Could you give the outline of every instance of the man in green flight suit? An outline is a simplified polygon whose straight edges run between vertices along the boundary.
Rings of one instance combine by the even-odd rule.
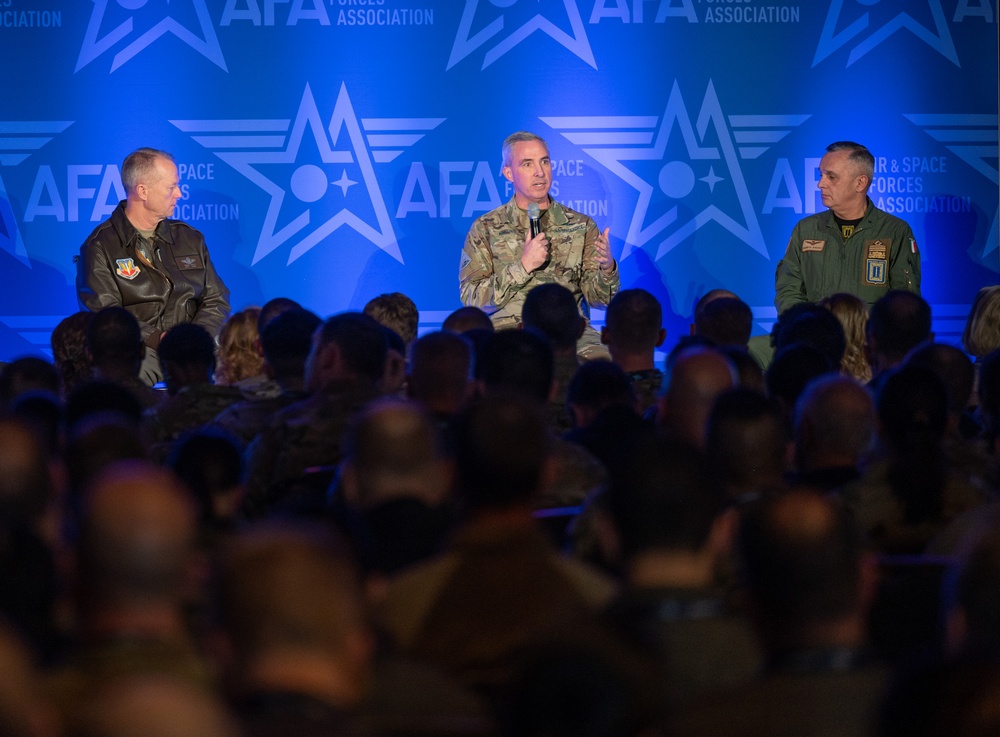
[[[567,287],[573,294],[583,316],[589,317],[589,305],[607,305],[620,287],[619,269],[610,252],[608,228],[601,232],[591,218],[558,203],[549,196],[552,180],[552,167],[546,142],[535,134],[522,131],[508,136],[502,147],[502,174],[514,187],[514,197],[507,203],[478,218],[473,224],[465,240],[460,269],[460,297],[464,305],[479,307],[488,313],[497,329],[517,326],[521,320],[521,310],[527,293],[538,284],[555,282]],[[589,321],[577,346],[578,355],[585,360],[609,355]],[[527,209],[532,202],[539,207],[540,232],[533,236],[529,227]]]
[[[920,254],[910,226],[904,221],[877,208],[867,194],[874,175],[874,157],[866,147],[854,142],[836,142],[828,146],[820,164],[820,179],[818,185],[826,211],[804,218],[794,228],[784,256],[776,271],[776,305],[779,314],[797,303],[818,301],[835,293],[852,293],[870,306],[890,290],[899,289],[920,294]]]

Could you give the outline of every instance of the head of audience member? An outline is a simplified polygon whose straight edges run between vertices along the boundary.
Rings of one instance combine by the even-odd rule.
[[[753,390],[738,387],[722,393],[714,403],[707,424],[706,454],[721,487],[730,501],[743,503],[760,495],[764,491],[781,485],[788,467],[789,447],[782,410],[778,403]]]
[[[210,384],[216,364],[214,340],[205,328],[194,323],[181,323],[171,328],[161,340],[158,347],[159,358],[168,394],[176,395],[182,388],[204,384]]]
[[[581,314],[572,292],[563,285],[555,283],[546,283],[533,288],[526,297],[522,309],[522,324],[528,328],[532,328],[549,340],[556,354],[575,356],[577,343],[587,323]]]
[[[753,358],[745,347],[735,346],[721,346],[716,349],[728,358],[736,370],[739,386],[766,394],[766,388],[763,370],[758,362]]]
[[[90,635],[113,636],[123,633],[181,640],[187,639],[184,611],[192,582],[196,525],[195,505],[189,492],[170,471],[144,461],[123,461],[110,465],[94,479],[85,496],[80,534],[77,546],[77,597],[83,630]]]
[[[961,418],[968,408],[975,380],[975,368],[968,356],[956,347],[941,343],[932,343],[928,342],[920,345],[908,354],[903,364],[907,366],[924,366],[937,374],[944,384],[948,395],[948,434],[958,437]]]
[[[50,343],[52,349],[54,364],[60,375],[62,388],[62,396],[66,396],[76,386],[90,379],[92,374],[92,360],[88,353],[86,341],[87,327],[94,313],[83,311],[69,316],[60,321],[51,334]]]
[[[908,353],[920,344],[933,339],[930,305],[920,295],[904,290],[892,290],[882,297],[872,306],[866,329],[866,351],[874,378],[888,369],[900,365]]]
[[[1000,285],[985,286],[976,294],[963,332],[962,343],[966,352],[977,359],[981,358],[994,351],[1000,349]]]
[[[81,421],[93,415],[113,414],[122,421],[137,429],[142,420],[143,408],[135,394],[120,384],[113,381],[103,380],[95,380],[82,385],[74,390],[66,400],[65,419],[68,434],[72,433],[75,426]]]
[[[739,548],[750,612],[765,648],[773,658],[790,652],[821,648],[856,648],[862,645],[866,634],[866,621],[873,594],[874,572],[872,560],[864,553],[862,536],[845,508],[815,492],[804,490],[793,490],[783,494],[769,495],[743,510],[739,534]]]
[[[542,404],[548,401],[553,390],[554,372],[554,359],[552,347],[546,339],[531,329],[523,330],[506,329],[491,334],[484,341],[475,361],[475,376],[485,393],[506,392],[522,395]]]
[[[416,305],[407,295],[397,292],[380,295],[370,300],[363,308],[363,313],[371,317],[384,326],[392,330],[401,338],[407,349],[417,337],[419,322],[419,313]],[[407,352],[403,350],[404,357]]]
[[[224,529],[234,522],[244,494],[243,479],[243,447],[239,439],[232,434],[218,428],[206,427],[182,435],[173,446],[165,463],[191,491],[198,506],[199,526],[206,531]]]
[[[576,371],[567,388],[567,404],[573,416],[575,428],[585,428],[591,426],[600,413],[612,407],[624,407],[636,413],[636,400],[631,381],[620,365],[607,361],[590,361],[581,365]]]
[[[113,679],[101,686],[68,731],[72,737],[238,737],[241,733],[235,720],[219,698],[206,689],[199,688],[176,677],[160,674],[144,673]]]
[[[50,466],[49,452],[40,436],[25,422],[15,417],[0,418],[0,476],[0,520],[4,524],[25,524],[37,529],[43,515],[54,500],[55,487]]]
[[[346,503],[359,512],[365,528],[363,558],[367,569],[390,573],[428,557],[439,551],[451,520],[450,506],[453,477],[453,464],[444,457],[436,427],[418,404],[387,396],[369,405],[353,422],[345,438],[345,456],[341,468],[341,487]]]
[[[36,655],[29,650],[18,636],[4,624],[0,624],[0,669],[5,675],[0,681],[0,735],[7,737],[56,737],[66,733],[60,724],[54,707],[46,693],[43,678],[36,665]]]
[[[821,300],[819,304],[831,312],[841,324],[845,336],[846,346],[840,365],[840,372],[863,383],[871,380],[871,368],[866,357],[866,329],[869,313],[867,305],[855,295],[847,293],[838,293]]]
[[[532,504],[542,486],[544,469],[550,448],[550,439],[538,399],[516,392],[504,392],[499,390],[473,403],[458,419],[455,438],[455,452],[458,487],[465,510],[474,515],[491,512],[520,511],[529,516]]]
[[[355,707],[367,692],[372,648],[357,571],[333,540],[319,531],[266,526],[245,531],[221,551],[217,587],[219,623],[226,642],[222,665],[225,688],[236,701],[255,694],[295,694],[308,696],[342,710]],[[303,715],[292,711],[285,716],[298,719]]]
[[[727,552],[731,531],[731,520],[723,516],[723,495],[704,454],[692,445],[677,438],[649,437],[639,443],[631,462],[614,477],[606,501],[612,520],[627,579],[632,586],[654,588],[708,588],[713,584],[718,565]]]
[[[95,368],[95,377],[112,381],[118,381],[137,378],[143,358],[144,348],[139,324],[135,316],[121,306],[108,306],[95,313],[88,326],[86,337],[87,346]]]
[[[723,354],[713,348],[693,347],[678,353],[672,363],[668,362],[663,391],[660,397],[657,422],[667,433],[682,438],[703,451],[706,442],[708,418],[716,399],[724,392],[736,386],[738,381],[733,366]]]
[[[768,396],[777,399],[780,403],[790,428],[792,414],[799,397],[809,383],[822,376],[836,371],[836,364],[831,363],[828,357],[812,346],[803,344],[791,345],[776,353],[765,374],[765,384]]]
[[[1000,349],[988,354],[981,359],[978,365],[979,369],[978,385],[979,407],[984,437],[991,445],[1000,437]],[[997,449],[991,449],[994,453]]]
[[[464,407],[472,392],[473,354],[469,342],[457,334],[443,330],[426,334],[415,341],[411,349],[407,387],[410,398],[417,402],[433,415],[440,417],[452,417]]]
[[[383,374],[378,383],[379,391],[384,394],[393,394],[398,395],[404,392],[407,374],[407,347],[402,338],[392,329],[386,326],[381,325],[386,340],[387,352],[383,370]]]
[[[335,382],[347,381],[360,381],[374,386],[382,379],[388,350],[387,338],[383,327],[371,317],[357,312],[345,312],[329,318],[314,332],[311,349],[306,362],[305,373],[306,388],[311,391],[322,391]]]
[[[460,334],[473,330],[481,330],[494,333],[495,327],[486,312],[476,306],[464,306],[450,313],[443,322],[441,327],[442,331]]]
[[[36,434],[46,447],[49,453],[56,455],[62,451],[65,429],[65,409],[63,401],[58,396],[46,391],[32,391],[21,394],[10,407],[10,415],[25,423]]]
[[[801,303],[793,306],[781,314],[772,330],[772,338],[775,354],[792,345],[808,345],[820,351],[834,369],[839,369],[846,347],[845,333],[838,319],[828,310],[818,304],[810,303]]]
[[[965,650],[982,650],[995,654],[1000,652],[1000,531],[991,526],[984,531],[964,553],[960,561],[953,599],[949,610],[946,631],[948,648],[955,653]]]
[[[696,306],[694,316],[694,334],[707,338],[717,346],[733,346],[746,347],[751,335],[753,318],[751,309],[745,302],[730,293],[720,294],[713,296],[713,292],[720,292],[724,290],[713,290],[700,299]]]
[[[232,385],[249,378],[261,375],[263,371],[263,359],[260,352],[257,328],[260,311],[259,307],[249,307],[233,313],[227,318],[219,333],[216,368],[214,374],[215,383],[219,385]]]
[[[312,312],[297,307],[293,307],[278,314],[266,323],[260,338],[267,373],[280,385],[283,391],[299,391],[304,389],[305,382],[304,378],[306,362],[312,346],[312,336],[323,321]]]
[[[60,379],[59,372],[51,362],[39,357],[29,356],[16,359],[4,366],[0,376],[0,409],[9,409],[17,397],[26,392],[37,391],[44,391],[59,396],[60,392]]]
[[[649,370],[654,368],[654,351],[663,343],[667,332],[662,326],[662,308],[658,300],[648,291],[638,288],[620,290],[612,299],[606,311],[605,325],[601,332],[602,343],[606,344],[613,361],[627,372]]]
[[[265,328],[275,318],[287,311],[297,309],[304,309],[299,303],[292,299],[285,297],[278,297],[268,300],[260,309],[257,320],[257,334],[262,337]]]
[[[863,462],[871,452],[876,435],[877,417],[874,401],[869,391],[853,379],[830,373],[811,382],[801,394],[795,408],[794,421],[795,465],[800,474],[806,474],[824,469],[844,468],[859,471]]]

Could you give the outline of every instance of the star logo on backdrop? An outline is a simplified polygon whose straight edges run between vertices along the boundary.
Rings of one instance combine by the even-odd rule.
[[[481,68],[485,69],[536,32],[549,36],[560,45],[596,70],[597,65],[593,55],[581,16],[575,0],[548,0],[543,4],[536,0],[490,0],[486,3],[479,0],[467,0],[446,69],[450,68],[481,48],[486,47]],[[546,13],[540,12],[543,5]]]
[[[846,0],[852,8],[856,4],[870,6],[871,10],[855,11],[844,10],[845,0],[832,0],[820,37],[812,66],[814,67],[832,54],[845,46],[851,46],[846,66],[850,66],[899,31],[908,31],[957,66],[960,64],[940,0]],[[916,20],[911,12],[929,21],[931,27]],[[879,10],[878,5],[885,6]]]
[[[271,195],[252,265],[285,244],[291,245],[287,263],[291,264],[343,226],[349,227],[397,260],[403,263],[386,205],[375,174],[375,164],[390,162],[443,122],[445,118],[357,118],[346,88],[342,83],[330,117],[322,117],[309,84],[305,88],[294,119],[201,120],[174,120],[170,122]]]
[[[663,116],[589,116],[540,118],[547,124],[637,191],[638,197],[625,242],[622,259],[657,238],[657,260],[710,222],[716,223],[758,253],[770,259],[739,161],[756,159],[810,116],[805,115],[725,115],[710,80],[696,121],[689,116],[679,85],[675,80]],[[682,219],[679,201],[692,216]]]
[[[1000,173],[996,163],[1000,154],[997,138],[997,132],[1000,116],[992,114],[955,114],[904,114],[905,118],[921,128],[932,138],[942,144],[950,151],[995,185],[1000,183]],[[1000,220],[1000,207],[994,216],[982,257],[998,250],[998,224]]]
[[[63,133],[74,121],[0,121],[0,168],[17,166],[52,140],[55,134]],[[10,201],[2,176],[0,176],[0,249],[9,253],[27,266],[31,265]]]
[[[171,34],[224,70],[228,71],[206,4],[206,0],[92,0],[95,6],[87,28],[75,71],[79,71],[106,52],[114,52],[110,72],[114,71],[125,64],[164,35]]]

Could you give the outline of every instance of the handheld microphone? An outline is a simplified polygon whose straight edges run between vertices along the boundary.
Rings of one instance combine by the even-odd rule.
[[[540,209],[538,203],[532,202],[527,205],[527,215],[528,215],[531,238],[536,237],[541,230],[540,223]]]

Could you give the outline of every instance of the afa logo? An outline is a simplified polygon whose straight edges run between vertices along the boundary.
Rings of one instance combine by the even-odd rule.
[[[622,259],[654,240],[657,260],[709,223],[716,223],[766,259],[770,258],[739,160],[754,160],[811,116],[807,115],[725,115],[710,79],[696,119],[690,116],[678,83],[674,83],[663,115],[545,117],[540,119],[636,190],[637,200],[625,241]]]
[[[74,121],[0,121],[0,169],[17,166],[52,140],[55,135],[64,132]],[[0,174],[0,248],[12,255],[23,263],[30,266],[30,261],[18,226],[2,176]]]
[[[943,56],[956,66],[960,65],[954,42],[940,0],[832,0],[821,32],[813,62],[813,67],[845,47],[849,49],[845,66],[850,66],[899,32],[907,32]]]
[[[114,72],[162,37],[171,34],[224,70],[228,71],[219,42],[206,5],[206,0],[92,0],[94,8],[86,30],[75,73],[106,53],[113,53],[110,71]]]
[[[597,66],[576,0],[547,0],[541,3],[535,0],[466,0],[458,30],[446,69],[450,69],[465,58],[484,48],[482,69],[488,67],[537,32],[547,36],[596,70]]]
[[[291,246],[286,263],[291,264],[343,226],[348,227],[402,263],[402,259],[386,205],[375,174],[375,165],[390,162],[443,122],[445,118],[357,118],[345,85],[341,85],[330,116],[322,116],[310,87],[306,85],[294,120],[273,118],[234,120],[175,120],[169,121],[265,191],[271,197],[252,261],[253,265],[286,243]]]
[[[995,185],[1000,184],[1000,171],[997,166],[1000,149],[997,140],[997,132],[1000,116],[993,114],[950,113],[946,114],[904,114],[905,118],[921,128],[933,139],[938,142]],[[981,256],[983,258],[998,250],[998,227],[1000,223],[1000,207],[994,215],[985,247]]]

